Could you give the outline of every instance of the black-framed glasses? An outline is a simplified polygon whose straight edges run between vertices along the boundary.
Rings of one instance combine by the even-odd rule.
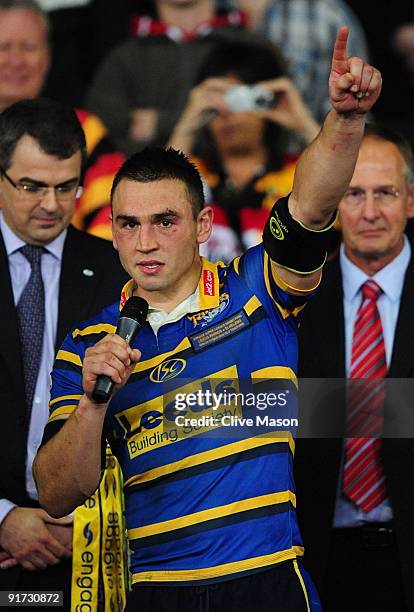
[[[27,201],[38,201],[43,199],[46,195],[49,189],[54,189],[56,199],[60,202],[68,201],[75,197],[79,197],[81,193],[82,189],[79,185],[79,179],[72,179],[66,182],[52,186],[27,180],[23,181],[15,182],[4,169],[0,166],[0,172],[9,183],[11,185],[19,192],[21,198]]]

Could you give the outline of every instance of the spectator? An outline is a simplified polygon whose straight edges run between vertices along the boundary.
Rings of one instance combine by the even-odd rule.
[[[289,63],[289,71],[305,102],[316,120],[322,121],[329,108],[329,100],[327,82],[329,71],[331,51],[338,27],[345,25],[350,27],[349,53],[367,59],[368,53],[364,32],[357,19],[347,4],[341,0],[236,0],[235,4],[249,15],[252,28],[263,33],[280,48]]]
[[[330,396],[325,407],[322,401],[309,416],[310,421],[320,423],[315,439],[297,439],[295,468],[298,496],[299,522],[307,550],[307,566],[318,583],[325,612],[374,610],[378,612],[407,612],[414,609],[412,570],[414,550],[414,532],[412,522],[414,510],[414,489],[411,476],[414,469],[414,454],[412,417],[405,423],[406,414],[412,415],[412,390],[407,397],[404,385],[385,387],[386,378],[412,379],[414,374],[413,318],[414,292],[414,266],[410,243],[404,235],[407,219],[414,216],[413,184],[414,176],[413,154],[406,140],[387,129],[371,126],[366,130],[350,186],[339,207],[343,236],[340,254],[329,263],[319,293],[303,314],[300,330],[300,376],[320,380],[326,388],[327,378],[352,378],[346,401],[340,394]],[[333,421],[342,424],[348,406],[348,440],[341,439],[343,428],[332,428]],[[384,390],[395,389],[392,398]]]
[[[48,39],[50,34],[48,19],[35,0],[0,0],[0,110],[19,100],[38,97],[42,92],[50,63],[50,50]],[[112,236],[107,233],[108,223],[104,227],[104,233],[93,220],[94,214],[108,202],[112,179],[123,160],[123,156],[113,148],[106,135],[106,129],[100,120],[86,110],[75,109],[86,135],[88,156],[83,178],[83,192],[78,202],[73,221],[77,227],[90,229],[92,233],[107,238]]]
[[[187,97],[201,63],[218,42],[230,39],[258,38],[241,30],[242,17],[239,11],[215,11],[214,0],[194,0],[190,3],[171,0],[155,0],[149,4],[152,12],[139,15],[135,21],[133,36],[110,52],[97,71],[87,95],[87,107],[100,116],[108,127],[118,147],[129,155],[145,144],[165,144],[186,103]]]
[[[317,134],[319,127],[311,116],[294,85],[286,76],[286,64],[272,45],[264,43],[259,44],[233,42],[220,44],[213,50],[201,67],[198,77],[199,84],[191,92],[188,103],[170,139],[170,144],[192,156],[204,180],[208,202],[214,205],[215,219],[212,235],[202,250],[203,254],[214,260],[228,261],[243,250],[260,242],[263,227],[274,201],[291,190],[296,159],[287,155],[286,150],[289,134],[293,132],[308,144]],[[242,84],[251,86],[260,82],[267,93],[274,94],[276,100],[268,111],[260,107],[249,111],[232,110],[231,102],[226,96],[234,92],[233,86]],[[234,100],[235,109],[245,102]]]

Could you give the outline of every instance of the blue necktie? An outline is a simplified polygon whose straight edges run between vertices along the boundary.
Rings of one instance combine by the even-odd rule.
[[[44,248],[27,244],[20,249],[31,265],[31,274],[18,302],[17,309],[20,336],[22,352],[27,413],[30,415],[42,355],[45,315],[44,287],[41,272],[41,257],[44,252]]]

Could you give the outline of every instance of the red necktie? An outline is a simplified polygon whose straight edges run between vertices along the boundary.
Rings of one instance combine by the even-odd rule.
[[[383,501],[386,496],[383,470],[379,454],[382,441],[378,438],[383,424],[383,405],[385,393],[385,377],[387,372],[385,348],[381,320],[377,306],[377,300],[382,291],[378,284],[373,280],[369,280],[361,288],[363,298],[355,322],[353,336],[348,400],[347,427],[349,435],[358,437],[347,438],[345,448],[345,459],[343,487],[345,495],[366,512],[369,512]]]

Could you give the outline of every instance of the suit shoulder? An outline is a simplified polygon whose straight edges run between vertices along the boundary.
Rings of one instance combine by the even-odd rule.
[[[333,299],[341,299],[343,294],[342,285],[342,279],[339,264],[339,258],[336,257],[326,263],[324,267],[321,282],[314,296],[310,299],[301,315],[302,327],[307,321],[315,319],[319,320],[321,315],[321,311],[328,308]]]
[[[129,277],[121,265],[118,254],[110,241],[94,236],[70,226],[68,232],[63,255],[65,260],[87,268],[91,266],[100,271],[102,275],[116,278],[117,285],[126,283]]]
[[[322,278],[320,285],[316,294],[315,299],[322,300],[326,299],[326,294],[329,293],[329,294],[336,289],[342,292],[342,277],[340,269],[339,258],[340,257],[336,256],[334,258],[328,261],[325,265],[323,269]]]
[[[90,257],[98,261],[104,256],[106,262],[111,261],[118,263],[120,266],[118,254],[110,241],[97,237],[77,229],[72,226],[69,226],[68,233],[65,246],[68,250],[75,251],[78,257]]]
[[[67,240],[73,242],[77,242],[83,245],[86,250],[86,248],[92,251],[97,251],[111,253],[116,255],[116,251],[115,251],[111,242],[102,238],[92,235],[84,231],[76,229],[72,225],[68,229],[68,233]]]

